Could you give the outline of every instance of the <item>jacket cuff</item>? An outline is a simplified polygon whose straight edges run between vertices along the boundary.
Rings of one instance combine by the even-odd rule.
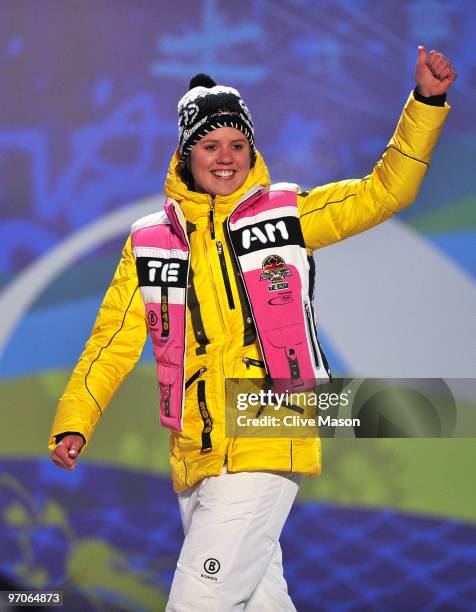
[[[445,94],[438,95],[426,97],[420,94],[416,86],[413,92],[414,98],[418,101],[426,104],[432,106],[444,106],[445,104],[447,95]]]
[[[86,440],[84,436],[84,435],[79,432],[73,432],[67,431],[69,432],[63,432],[55,436],[55,440],[57,445],[65,436],[70,435],[78,435],[82,437],[85,446],[86,444]]]

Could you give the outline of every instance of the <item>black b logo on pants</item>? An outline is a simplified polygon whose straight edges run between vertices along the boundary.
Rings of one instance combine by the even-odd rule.
[[[209,574],[216,574],[220,569],[220,565],[219,561],[213,558],[208,558],[204,563],[204,570]]]

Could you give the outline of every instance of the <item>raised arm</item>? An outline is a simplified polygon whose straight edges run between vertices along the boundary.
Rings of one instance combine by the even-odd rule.
[[[299,208],[302,228],[306,246],[314,250],[359,233],[382,222],[414,201],[431,159],[432,152],[450,108],[445,99],[446,92],[456,78],[456,74],[449,60],[440,53],[432,51],[428,54],[424,47],[419,47],[415,73],[416,89],[410,95],[404,108],[395,132],[378,162],[374,165],[372,173],[361,179],[350,179],[317,187],[305,195],[299,197]]]
[[[144,310],[140,295],[134,259],[129,238],[124,248],[120,262],[100,309],[90,337],[59,402],[49,438],[48,448],[53,451],[62,437],[69,443],[68,436],[60,436],[66,432],[83,435],[86,446],[98,421],[116,389],[135,364],[140,356],[147,334]],[[76,445],[76,453],[81,452],[80,436]]]

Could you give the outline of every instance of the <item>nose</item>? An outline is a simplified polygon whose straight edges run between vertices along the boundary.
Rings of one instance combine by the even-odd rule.
[[[232,152],[231,148],[227,146],[222,146],[219,150],[219,154],[217,160],[217,162],[224,165],[228,165],[232,163],[233,163]]]

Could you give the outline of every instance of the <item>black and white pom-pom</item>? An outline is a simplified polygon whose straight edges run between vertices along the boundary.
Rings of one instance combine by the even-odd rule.
[[[211,88],[216,85],[215,81],[208,75],[203,73],[199,73],[193,77],[190,81],[189,86],[189,90],[194,88],[200,86],[207,88]]]

